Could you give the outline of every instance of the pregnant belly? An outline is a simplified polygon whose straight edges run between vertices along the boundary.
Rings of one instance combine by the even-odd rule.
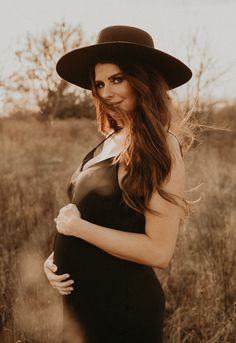
[[[123,268],[124,260],[119,259],[109,254],[93,245],[86,242],[78,238],[70,236],[66,236],[61,234],[57,234],[54,245],[54,263],[58,266],[57,274],[69,273],[74,277],[78,276],[85,278],[90,278],[91,281],[93,277],[93,274],[95,278],[98,273],[100,276],[114,272],[115,273],[119,273]]]
[[[77,238],[57,234],[54,247],[54,261],[58,268],[58,274],[65,273],[69,273],[75,281],[74,290],[71,295],[66,297],[67,301],[72,302],[74,309],[86,318],[93,313],[95,317],[102,313],[104,316],[113,314],[113,317],[122,318],[125,312],[132,321],[143,320],[143,312],[146,317],[148,312],[151,317],[164,313],[164,294],[159,282],[154,273],[151,267],[149,267],[117,258],[92,245],[85,242]]]
[[[58,233],[55,239],[54,248],[54,262],[58,268],[57,273],[60,274],[69,273],[74,278],[78,279],[80,283],[85,282],[86,287],[102,287],[107,288],[110,286],[113,288],[124,286],[126,289],[135,290],[139,293],[139,296],[147,292],[156,292],[161,293],[162,290],[159,282],[152,268],[147,266],[121,259],[109,254],[93,245],[86,242],[78,238],[70,236],[66,236]]]
[[[66,273],[75,274],[83,272],[83,269],[88,269],[90,266],[92,257],[95,253],[96,248],[82,240],[78,238],[70,236],[66,236],[62,234],[57,234],[55,239],[54,246],[54,262],[58,268],[57,273],[59,274]]]
[[[54,263],[58,266],[57,274],[69,273],[71,277],[75,282],[74,286],[75,292],[72,292],[71,297],[65,297],[69,300],[71,298],[77,300],[72,300],[73,303],[79,303],[81,311],[95,311],[104,308],[104,312],[109,307],[116,308],[122,302],[123,304],[126,294],[127,285],[126,274],[126,265],[125,261],[117,258],[90,244],[80,239],[74,237],[57,234],[54,245]],[[76,290],[78,290],[78,300],[77,298],[77,294]]]

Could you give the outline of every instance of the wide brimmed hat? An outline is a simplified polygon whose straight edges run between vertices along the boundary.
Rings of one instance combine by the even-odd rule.
[[[60,58],[56,66],[57,73],[65,80],[80,87],[87,89],[91,89],[90,72],[93,67],[98,63],[102,61],[111,62],[120,61],[139,62],[144,65],[150,66],[151,65],[159,72],[166,81],[170,89],[175,88],[185,83],[191,78],[192,74],[191,70],[182,62],[176,58],[162,51],[155,48],[152,37],[145,31],[138,28],[127,26],[111,26],[104,29],[99,33],[96,44],[76,49],[69,52]]]

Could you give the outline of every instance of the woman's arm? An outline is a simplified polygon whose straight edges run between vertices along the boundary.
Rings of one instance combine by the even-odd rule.
[[[126,232],[100,226],[87,221],[80,218],[76,220],[70,220],[72,216],[69,208],[61,212],[62,217],[57,219],[57,229],[62,233],[75,236],[80,238],[117,257],[127,260],[159,268],[163,269],[167,266],[173,254],[176,243],[180,219],[183,210],[162,198],[157,192],[153,192],[148,207],[163,214],[161,216],[157,216],[148,212],[144,213],[146,221],[144,234]],[[164,190],[181,198],[183,197],[185,177],[184,163],[179,150],[178,145],[173,152],[173,164],[171,174],[167,182],[163,187]],[[67,220],[63,220],[63,216],[67,216]]]

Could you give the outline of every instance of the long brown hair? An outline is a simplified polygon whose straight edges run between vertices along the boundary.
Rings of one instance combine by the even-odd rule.
[[[183,199],[176,200],[176,196],[167,192],[162,189],[163,183],[167,180],[170,175],[172,164],[171,155],[167,143],[167,132],[170,128],[173,116],[173,106],[168,93],[168,86],[165,81],[157,71],[151,66],[135,63],[110,61],[101,61],[101,63],[112,63],[119,66],[125,78],[133,88],[137,95],[137,108],[133,116],[118,108],[100,97],[96,88],[94,70],[91,71],[92,92],[95,102],[97,117],[99,128],[102,133],[107,133],[107,126],[117,131],[120,127],[126,129],[127,137],[125,144],[126,148],[114,161],[114,163],[120,161],[125,163],[126,167],[126,173],[121,182],[121,186],[124,200],[130,207],[137,211],[142,213],[146,210],[152,213],[161,214],[148,208],[147,205],[153,191],[157,190],[160,195],[168,201],[183,208],[186,213],[187,207],[187,202]]]

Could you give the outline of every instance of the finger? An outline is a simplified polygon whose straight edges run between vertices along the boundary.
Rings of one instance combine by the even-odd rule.
[[[74,210],[76,209],[77,211],[77,206],[74,204],[71,203],[65,206],[59,210],[59,215],[63,213],[63,212],[72,211],[70,210]]]
[[[72,293],[70,292],[68,292],[60,291],[58,292],[62,295],[68,295]]]
[[[57,221],[59,220],[55,221],[57,230],[60,232],[63,231],[64,223],[61,221]]]
[[[45,265],[47,269],[48,268],[50,271],[55,272],[57,269],[56,263],[55,265],[53,259],[50,259],[49,261],[48,259]]]
[[[51,263],[48,267],[51,271],[55,273],[57,270],[57,266],[53,263]]]
[[[52,287],[59,291],[67,292],[71,292],[75,289],[72,287],[61,287],[53,286],[52,284]]]
[[[62,207],[59,211],[59,213],[69,208],[71,208],[71,205],[73,204],[70,203]]]
[[[48,270],[49,271],[53,273],[55,273],[57,270],[57,266],[53,263],[51,263],[46,266],[46,267]]]
[[[68,210],[69,208],[66,206],[62,207],[59,211],[59,214],[60,216],[63,212]]]
[[[54,272],[56,272],[57,268],[57,267],[53,262],[53,256],[52,254],[52,258],[49,259],[49,258],[45,261],[44,265],[44,269],[46,273],[48,270]]]
[[[74,281],[73,280],[69,280],[69,281],[62,282],[54,281],[51,282],[52,286],[58,288],[66,288],[71,287],[73,288]]]
[[[60,282],[61,287],[74,287],[72,285],[74,284],[74,280],[70,279],[71,280],[65,281]]]
[[[52,252],[45,261],[44,264],[44,266],[48,264],[48,262],[49,262],[53,261],[54,253],[55,252]]]
[[[67,209],[72,209],[76,207],[75,204],[70,203],[63,208]]]
[[[52,273],[51,273],[49,281],[52,282],[50,281],[60,282],[68,279],[70,276],[69,274],[63,274],[59,275]]]
[[[62,222],[62,220],[63,220],[61,216],[59,218],[59,216],[55,218],[54,217],[54,221],[57,225],[57,223]]]
[[[53,260],[54,256],[54,252],[53,250],[51,254],[50,254],[48,258],[49,260]]]

